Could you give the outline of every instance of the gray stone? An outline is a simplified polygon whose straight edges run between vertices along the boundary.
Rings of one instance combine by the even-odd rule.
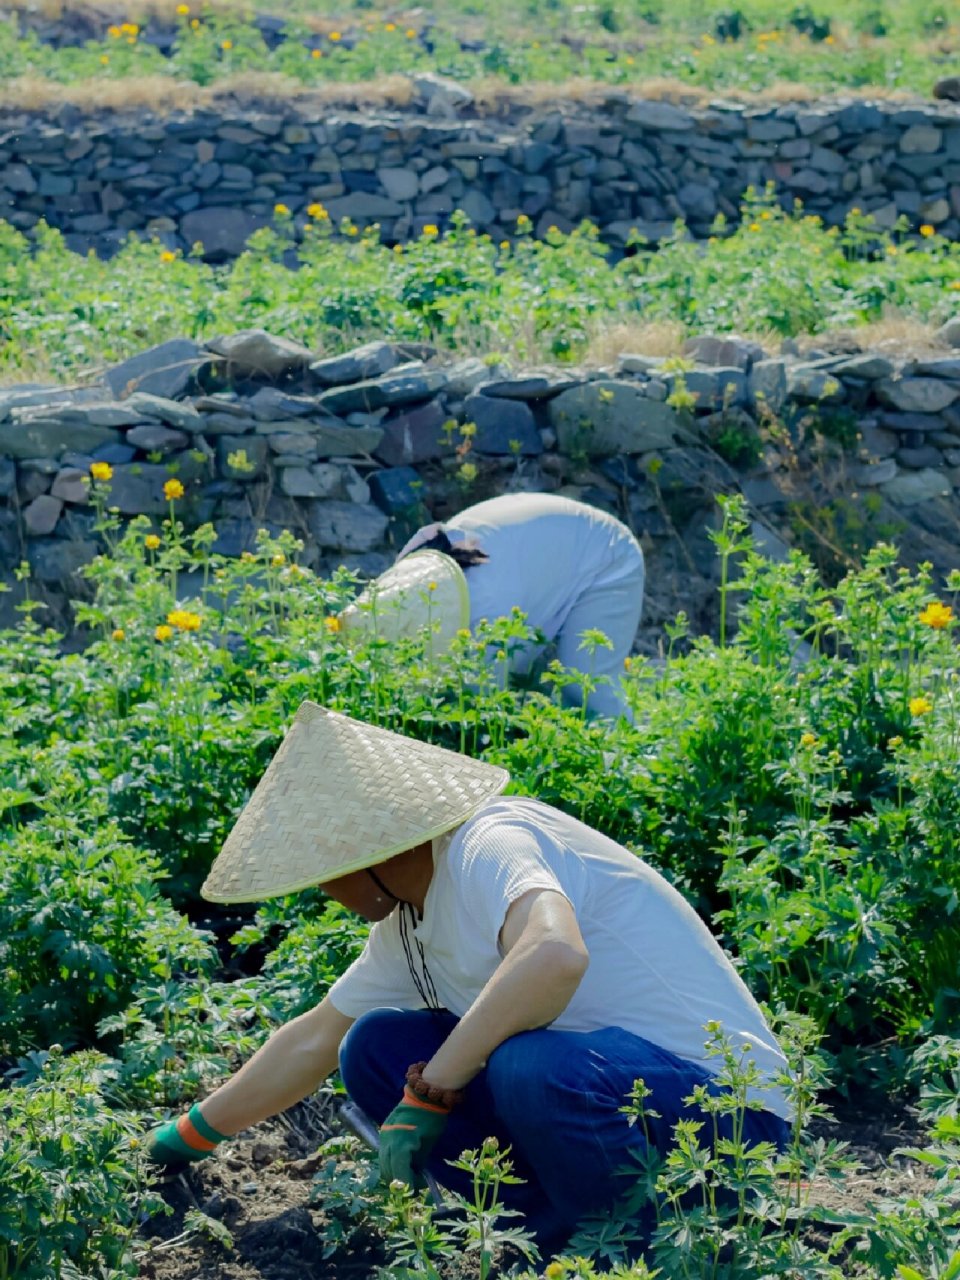
[[[892,480],[880,486],[882,493],[897,505],[910,506],[929,501],[939,497],[949,496],[951,492],[950,482],[941,471],[933,469],[905,472],[898,475]]]
[[[384,469],[371,475],[369,480],[371,496],[378,507],[389,516],[401,515],[417,510],[422,504],[423,483],[417,471],[413,467],[404,466]]]
[[[942,130],[927,124],[918,124],[910,127],[902,134],[899,143],[899,150],[905,154],[932,154],[940,150],[943,138]]]
[[[447,418],[437,400],[406,409],[383,422],[382,438],[375,450],[376,459],[390,466],[416,464],[451,454],[456,446],[452,433],[444,429]]]
[[[892,432],[903,433],[922,433],[927,434],[943,428],[943,418],[937,415],[908,412],[899,413],[895,412],[881,412],[878,416],[877,420],[880,425]]]
[[[201,414],[190,404],[177,401],[137,390],[123,402],[128,408],[144,417],[156,419],[172,427],[191,432],[198,432],[202,424]]]
[[[625,115],[625,121],[652,131],[687,131],[695,128],[695,120],[689,112],[665,102],[644,100],[634,102]]]
[[[279,433],[285,435],[294,434],[290,428],[302,426],[303,431],[298,430],[295,434],[304,434],[313,441],[319,458],[340,457],[363,457],[373,454],[383,438],[384,432],[380,427],[353,427],[328,423],[302,423],[295,421],[282,424]],[[277,424],[260,424],[257,428],[257,433],[272,436]]]
[[[16,491],[16,465],[11,458],[0,458],[0,498],[9,498]]]
[[[34,542],[28,549],[28,559],[33,577],[45,585],[66,586],[75,590],[79,584],[79,571],[97,556],[99,549],[97,543],[91,540],[81,541],[55,540]]]
[[[12,409],[44,405],[65,404],[70,401],[70,392],[55,385],[23,384],[0,390],[0,421],[8,418]]]
[[[56,458],[66,449],[90,452],[105,444],[121,442],[119,434],[112,429],[78,424],[70,424],[57,419],[36,419],[29,421],[0,424],[0,454],[17,459],[25,459],[43,457]]]
[[[75,504],[86,505],[90,499],[90,480],[89,473],[73,468],[65,468],[58,473],[51,488],[51,495],[61,501]]]
[[[122,515],[146,514],[151,515],[168,515],[170,504],[163,491],[164,484],[174,476],[166,465],[133,463],[115,467],[110,485],[110,507],[117,507]],[[178,473],[177,477],[186,485],[186,478]]]
[[[252,481],[265,474],[269,450],[267,440],[261,436],[238,436],[222,435],[217,438],[217,459],[219,473],[226,478],[239,481]]]
[[[194,383],[197,371],[209,358],[198,344],[188,339],[172,339],[112,367],[105,372],[104,379],[113,394],[118,398],[128,396],[137,391],[146,392],[165,399],[176,399],[186,394]]]
[[[483,191],[478,188],[470,188],[459,202],[461,208],[474,226],[484,228],[496,220],[496,210],[493,204]]]
[[[898,449],[896,453],[896,460],[901,466],[913,470],[942,467],[944,460],[943,453],[933,445],[926,444],[917,446],[909,446]]]
[[[56,526],[63,509],[63,502],[57,498],[44,494],[33,499],[23,510],[22,517],[26,535],[32,537],[39,537],[51,534]]]
[[[319,456],[316,440],[309,435],[286,432],[277,432],[266,437],[271,451],[278,455],[298,458],[299,462],[316,460]]]
[[[576,453],[599,456],[621,453],[638,453],[661,448],[675,443],[682,430],[677,414],[666,405],[647,399],[635,384],[603,379],[574,387],[549,402],[547,407],[550,424],[556,432],[560,451],[567,454]]]
[[[541,374],[532,371],[529,375],[512,378],[505,378],[484,383],[476,388],[486,397],[521,400],[546,400],[576,385],[576,379],[558,374]]]
[[[280,476],[280,488],[286,494],[295,498],[331,498],[341,492],[341,474],[338,468],[329,464],[320,464],[312,468],[300,466],[284,468]]]
[[[374,410],[382,407],[412,403],[428,399],[444,387],[445,379],[441,371],[428,369],[416,361],[396,368],[383,378],[358,382],[350,386],[334,388],[321,393],[317,398],[318,404],[322,409],[336,416],[358,410]]]
[[[791,550],[787,543],[772,530],[755,519],[750,525],[750,535],[753,541],[755,551],[769,560],[779,563],[786,563],[789,559]]]
[[[787,363],[783,360],[774,358],[766,360],[760,360],[753,364],[749,374],[747,393],[748,401],[753,408],[764,407],[777,414],[783,407],[788,397]]]
[[[126,433],[126,440],[141,451],[165,454],[184,448],[189,444],[189,437],[182,432],[160,425],[146,425],[133,428]]]
[[[420,191],[420,179],[416,172],[407,168],[382,168],[377,171],[377,176],[387,195],[390,199],[401,202],[413,200]]]
[[[395,368],[398,363],[398,357],[395,347],[388,342],[376,341],[365,344],[341,355],[314,361],[310,366],[310,373],[315,380],[326,386],[350,384],[365,380],[377,378]]]
[[[315,399],[309,396],[294,395],[276,387],[268,386],[259,388],[255,394],[246,401],[246,408],[259,421],[281,421],[285,419],[314,414],[318,411]]]
[[[144,421],[142,414],[129,408],[126,402],[82,405],[66,405],[59,408],[53,413],[38,412],[31,410],[14,410],[12,416],[16,418],[43,417],[57,417],[69,424],[81,424],[96,427],[120,428],[138,425]]]
[[[877,426],[861,425],[859,434],[860,438],[861,451],[865,451],[868,458],[883,459],[891,456],[895,453],[897,446],[897,436],[895,432]]]
[[[664,378],[670,396],[682,385],[685,391],[695,397],[696,408],[717,409],[742,403],[745,397],[746,383],[743,371],[738,368],[721,369],[696,369],[678,373],[667,373]]]
[[[255,328],[215,338],[208,343],[208,348],[226,362],[230,374],[234,376],[275,378],[305,370],[314,359],[315,354],[302,345]]]
[[[368,192],[359,191],[342,197],[328,200],[327,207],[331,218],[336,224],[343,218],[365,222],[385,218],[398,217],[405,212],[403,204],[384,196]]]
[[[944,357],[931,359],[921,359],[911,363],[910,371],[912,375],[935,377],[955,381],[960,381],[960,357]]]
[[[309,525],[312,536],[321,548],[357,552],[371,551],[383,541],[388,525],[388,517],[380,510],[372,506],[365,507],[349,501],[325,501],[314,504],[309,519]]]
[[[849,377],[869,381],[874,381],[890,377],[894,370],[894,363],[885,357],[868,353],[844,359],[833,367],[833,372],[840,377]]]
[[[741,487],[743,495],[751,506],[759,510],[784,505],[788,500],[788,494],[784,493],[773,477],[769,476],[747,478],[743,481]]]
[[[836,403],[845,399],[845,391],[842,382],[830,372],[811,365],[799,364],[789,368],[787,376],[788,394],[791,398],[805,402],[815,402]]]
[[[234,206],[227,205],[216,207],[203,207],[187,213],[181,218],[179,224],[180,234],[189,246],[200,243],[204,257],[215,259],[235,257],[242,253],[250,236],[258,229],[268,224],[270,218],[266,215],[258,215]]]
[[[764,349],[757,343],[734,336],[699,335],[685,341],[683,347],[683,355],[692,357],[698,363],[712,366],[735,367],[748,372],[755,361],[762,361],[765,357]]]
[[[6,164],[0,172],[0,187],[19,194],[34,194],[38,188],[37,182],[28,166],[21,163]]]
[[[884,380],[877,385],[876,394],[881,403],[901,411],[934,414],[940,413],[960,397],[960,390],[937,378],[907,377],[899,380],[893,379]]]
[[[456,398],[464,398],[482,384],[486,384],[491,376],[491,366],[480,358],[467,358],[445,367],[444,371],[447,381],[448,394]]]
[[[960,347],[960,314],[947,320],[937,331],[937,336],[942,342],[951,347],[955,348]]]
[[[464,418],[477,426],[477,432],[471,444],[478,454],[536,456],[544,451],[532,410],[523,401],[498,399],[481,394],[472,394],[464,403]]]
[[[700,222],[711,222],[717,211],[717,196],[715,190],[703,183],[689,182],[682,185],[677,192],[677,199],[687,217]]]
[[[443,77],[432,72],[419,72],[412,77],[413,86],[417,94],[425,104],[428,115],[452,119],[460,112],[473,104],[474,96],[464,85],[448,77]]]
[[[851,468],[850,475],[852,482],[859,486],[870,487],[888,483],[898,474],[897,464],[893,457],[886,457],[874,462],[858,463]]]

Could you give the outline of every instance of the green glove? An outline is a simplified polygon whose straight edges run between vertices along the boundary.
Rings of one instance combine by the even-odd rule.
[[[422,1172],[436,1143],[445,1129],[450,1112],[447,1108],[427,1102],[415,1096],[410,1089],[405,1088],[402,1100],[385,1119],[380,1131],[379,1167],[382,1181],[388,1184],[394,1180],[403,1181],[415,1189],[421,1189],[425,1184]]]
[[[225,1137],[209,1125],[203,1118],[199,1105],[195,1104],[187,1114],[157,1127],[148,1133],[145,1140],[147,1156],[153,1163],[172,1169],[181,1168],[191,1163],[206,1158]]]

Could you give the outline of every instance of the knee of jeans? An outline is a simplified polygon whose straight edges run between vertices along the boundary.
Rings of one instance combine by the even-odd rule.
[[[562,1067],[563,1054],[550,1041],[551,1033],[542,1029],[517,1033],[500,1044],[489,1057],[486,1070],[487,1082],[498,1110],[503,1114],[525,1114],[536,1108],[550,1089]]]
[[[409,1016],[405,1010],[387,1008],[371,1010],[360,1016],[352,1025],[341,1042],[339,1053],[339,1064],[341,1076],[347,1092],[353,1095],[360,1079],[369,1072],[369,1064],[378,1060],[380,1047],[395,1033],[398,1020]]]

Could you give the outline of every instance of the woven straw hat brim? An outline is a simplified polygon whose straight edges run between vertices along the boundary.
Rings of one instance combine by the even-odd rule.
[[[451,557],[434,550],[424,550],[406,556],[371,583],[339,616],[346,637],[379,638],[393,641],[416,636],[423,628],[430,627],[433,654],[444,652],[451,644],[458,630],[469,628],[470,614],[469,588],[462,569]]]
[[[305,701],[211,868],[200,894],[209,901],[231,904],[295,893],[379,863],[457,827],[508,785],[509,773],[502,768],[356,720]]]

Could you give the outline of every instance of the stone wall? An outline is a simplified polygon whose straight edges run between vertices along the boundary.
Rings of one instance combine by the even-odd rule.
[[[42,218],[65,232],[76,249],[110,252],[131,229],[183,249],[201,241],[212,258],[236,254],[252,230],[272,220],[275,203],[285,204],[302,224],[308,204],[321,200],[335,219],[380,223],[384,237],[400,241],[430,224],[442,225],[456,208],[464,209],[476,227],[498,238],[513,233],[519,214],[530,216],[539,234],[553,224],[565,230],[590,217],[613,247],[623,246],[634,229],[655,241],[682,216],[696,236],[706,235],[718,211],[735,218],[743,190],[772,181],[788,207],[799,197],[807,210],[836,223],[854,206],[871,213],[884,228],[904,214],[914,227],[929,223],[950,237],[960,235],[960,105],[855,101],[758,107],[726,102],[690,109],[612,92],[601,110],[572,103],[507,111],[504,118],[480,118],[468,91],[424,76],[417,82],[412,111],[350,115],[304,97],[287,101],[160,114],[85,114],[70,105],[48,116],[5,113],[0,119],[0,216],[28,231]]]
[[[56,609],[85,588],[79,571],[100,549],[88,480],[93,462],[110,464],[109,501],[125,518],[146,514],[158,529],[169,508],[163,485],[176,477],[185,488],[176,510],[189,525],[213,521],[217,551],[234,557],[254,548],[258,530],[294,529],[304,541],[303,562],[326,574],[342,563],[370,576],[382,570],[412,530],[494,493],[527,489],[568,494],[614,512],[637,532],[648,554],[650,594],[645,620],[652,638],[681,606],[699,627],[709,627],[716,561],[708,531],[716,525],[716,493],[743,493],[751,508],[754,532],[769,555],[785,556],[792,541],[818,531],[819,513],[836,513],[820,527],[824,547],[834,549],[845,504],[860,513],[859,552],[874,535],[899,541],[907,561],[930,560],[939,579],[960,564],[960,350],[899,361],[868,351],[771,358],[750,342],[728,337],[690,339],[684,362],[624,353],[614,369],[514,371],[474,358],[445,363],[427,347],[376,343],[323,360],[293,343],[253,330],[199,344],[173,340],[105,371],[100,384],[79,389],[28,386],[0,389],[0,567],[8,581],[23,559],[31,565],[32,589]]]

